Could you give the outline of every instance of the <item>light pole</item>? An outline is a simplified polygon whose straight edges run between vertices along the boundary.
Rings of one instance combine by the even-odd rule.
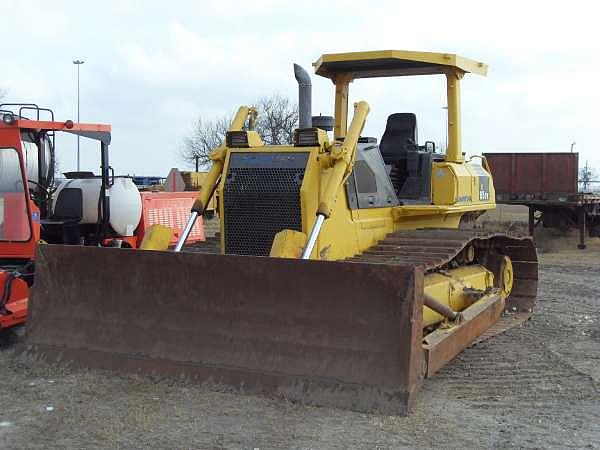
[[[571,145],[571,153],[573,153],[573,149],[576,144],[576,142],[572,142]]]
[[[80,66],[86,61],[80,60],[74,60],[73,62],[77,67],[77,121],[79,124],[80,118]],[[80,137],[81,136],[77,135],[77,171],[80,171]]]

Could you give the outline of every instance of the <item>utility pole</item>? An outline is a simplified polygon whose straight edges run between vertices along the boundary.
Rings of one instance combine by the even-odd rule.
[[[86,61],[80,60],[74,60],[72,64],[75,64],[77,68],[77,124],[80,120],[80,66]],[[80,171],[80,137],[81,136],[77,135],[77,171]]]
[[[572,142],[571,145],[571,153],[573,153],[573,149],[576,144],[576,142]]]

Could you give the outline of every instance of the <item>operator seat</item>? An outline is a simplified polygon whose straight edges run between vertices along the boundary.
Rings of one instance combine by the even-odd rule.
[[[59,193],[55,204],[53,213],[50,218],[40,220],[44,231],[43,239],[51,243],[74,244],[79,244],[80,240],[79,223],[83,216],[83,205],[82,190],[79,188],[71,188],[65,187]]]
[[[418,141],[416,115],[412,113],[394,113],[388,117],[386,128],[381,140],[380,149],[382,156],[388,170],[389,177],[395,189],[399,200],[404,203],[426,204],[431,202],[430,184],[432,163],[434,156],[426,147],[418,147]]]
[[[395,113],[388,117],[385,131],[381,139],[380,150],[383,158],[386,165],[395,163],[395,162],[406,159],[406,154],[410,148],[414,150],[417,143],[417,132],[416,115],[413,113]]]

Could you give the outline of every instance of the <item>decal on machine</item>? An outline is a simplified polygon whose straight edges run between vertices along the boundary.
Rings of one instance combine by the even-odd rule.
[[[479,201],[490,201],[490,194],[489,190],[490,178],[488,173],[482,166],[476,165],[471,165],[472,170],[478,175],[479,187]]]
[[[489,201],[490,199],[489,186],[489,177],[487,176],[480,176],[479,179],[479,200]]]

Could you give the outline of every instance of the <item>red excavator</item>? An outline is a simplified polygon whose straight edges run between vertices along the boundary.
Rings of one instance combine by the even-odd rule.
[[[111,125],[55,121],[53,110],[32,104],[0,103],[0,330],[25,322],[30,288],[34,280],[35,245],[40,241],[50,243],[138,248],[151,225],[158,224],[170,227],[174,232],[171,238],[173,244],[178,240],[196,195],[190,192],[140,193],[130,177],[117,177],[109,163]],[[100,175],[95,175],[91,172],[69,172],[64,174],[66,179],[57,184],[54,179],[55,165],[55,135],[59,131],[98,141],[100,148]],[[193,229],[193,240],[204,240],[203,223]]]

